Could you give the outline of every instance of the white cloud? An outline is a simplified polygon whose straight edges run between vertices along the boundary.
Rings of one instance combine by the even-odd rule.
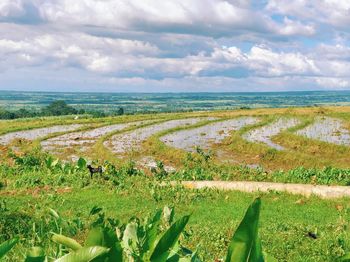
[[[285,17],[284,20],[284,26],[279,29],[280,34],[283,35],[301,35],[310,36],[315,34],[315,29],[313,25],[305,25],[303,24],[299,21],[294,21]]]
[[[3,13],[11,13],[10,17],[22,16],[26,18],[37,15],[36,19],[45,22],[74,26],[94,26],[139,32],[163,32],[185,34],[207,35],[216,37],[252,33],[268,38],[275,35],[287,36],[292,35],[309,35],[314,33],[312,25],[305,25],[297,21],[286,20],[282,23],[278,23],[262,12],[253,8],[250,1],[204,0],[104,0],[79,0],[75,1],[67,0],[25,0],[26,6],[19,0],[4,0]],[[0,15],[2,9],[0,4]]]
[[[350,79],[335,78],[329,77],[318,77],[320,78],[316,78],[317,83],[321,86],[328,88],[339,89],[350,88]]]
[[[302,19],[307,19],[313,21],[318,21],[323,23],[328,24],[347,30],[349,29],[350,17],[349,13],[350,11],[350,1],[346,0],[298,0],[294,1],[284,0],[269,0],[266,9],[271,12],[292,16],[295,16]]]
[[[310,88],[349,88],[350,68],[350,53],[348,29],[349,19],[350,1],[339,0],[305,1],[269,0],[265,7],[262,1],[228,0],[98,0],[0,0],[0,73],[3,78],[20,71],[27,77],[43,79],[48,75],[57,81],[66,72],[79,78],[87,78],[98,86],[105,84],[145,88],[149,85],[158,88],[185,87],[210,89],[210,87],[225,90],[248,89],[278,90]]]
[[[303,55],[299,53],[277,53],[270,50],[269,49],[256,46],[252,48],[248,57],[250,61],[250,65],[249,66],[255,70],[260,74],[271,76],[292,75],[306,75],[318,73],[318,69],[315,64],[314,61]]]
[[[151,79],[156,79],[219,76],[233,78],[246,78],[250,77],[267,78],[300,77],[315,78],[314,82],[322,86],[329,84],[330,88],[335,87],[337,77],[342,78],[350,76],[350,62],[342,59],[338,50],[347,50],[347,47],[321,45],[314,53],[304,54],[297,52],[277,52],[265,46],[256,45],[246,52],[235,46],[227,47],[215,46],[210,53],[200,52],[194,55],[190,54],[182,57],[163,57],[163,51],[153,44],[143,41],[98,37],[76,32],[74,33],[63,33],[36,35],[31,38],[27,37],[18,41],[10,39],[0,39],[0,67],[3,71],[9,68],[47,66],[53,68],[77,67],[98,74],[123,78],[128,77]],[[346,80],[340,80],[337,87],[346,87]]]
[[[157,47],[145,42],[133,40],[104,38],[92,36],[80,33],[59,33],[55,34],[50,34],[38,35],[31,38],[29,37],[19,41],[8,39],[0,39],[0,57],[2,61],[0,64],[4,64],[2,68],[27,66],[30,65],[37,65],[37,63],[49,63],[55,66],[80,66],[89,70],[99,72],[110,72],[124,66],[129,56],[133,56],[136,64],[137,57],[147,56],[151,56],[159,53],[161,51]],[[14,63],[5,65],[5,60],[11,59]],[[28,62],[24,63],[20,62],[24,59]]]
[[[20,16],[24,14],[24,10],[22,1],[20,0],[1,0],[0,3],[0,21],[3,16],[3,18],[7,17],[9,18],[12,17],[16,17]]]

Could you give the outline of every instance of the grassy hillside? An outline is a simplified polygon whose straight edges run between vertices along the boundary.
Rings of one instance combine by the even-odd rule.
[[[259,231],[264,251],[280,261],[335,261],[350,250],[349,212],[350,208],[349,199],[321,199],[314,196],[308,197],[280,192],[258,193],[248,193],[207,189],[199,190],[185,188],[175,181],[189,180],[261,181],[348,186],[350,182],[350,147],[312,139],[298,135],[297,131],[313,124],[317,119],[327,117],[341,119],[344,130],[350,130],[350,107],[326,107],[320,108],[267,109],[122,116],[111,118],[91,118],[57,117],[0,121],[0,134],[57,125],[84,124],[80,129],[69,132],[86,131],[112,124],[153,120],[140,125],[102,134],[83,143],[48,152],[42,150],[40,143],[59,136],[66,132],[53,133],[30,141],[25,139],[17,138],[10,143],[1,145],[0,176],[0,243],[17,236],[20,242],[5,256],[4,261],[22,261],[31,247],[38,246],[43,248],[50,261],[64,254],[68,251],[50,240],[53,232],[72,237],[82,245],[93,221],[106,219],[121,231],[133,216],[143,219],[166,206],[175,207],[176,217],[192,214],[185,232],[180,238],[180,244],[198,252],[199,256],[204,262],[224,259],[232,236],[242,218],[247,207],[255,197],[261,196],[262,206]],[[209,149],[199,149],[188,152],[167,145],[160,140],[165,135],[193,129],[229,119],[247,116],[253,116],[259,119],[257,123],[245,126],[238,130],[233,130],[219,143],[211,145]],[[192,125],[176,126],[150,135],[135,149],[119,153],[112,152],[105,142],[137,130],[172,120],[203,117],[200,121]],[[276,150],[263,143],[248,141],[244,136],[249,132],[269,125],[282,117],[299,119],[298,125],[286,129],[271,137],[272,142],[282,146],[284,150]],[[89,163],[103,166],[103,174],[94,174],[92,180],[85,165]],[[153,159],[157,164],[152,167],[141,163],[144,157]],[[83,158],[76,162],[67,161],[73,154]],[[88,213],[97,206],[103,209],[96,214]],[[50,207],[59,213],[59,219],[51,212]],[[86,141],[79,137],[73,137],[71,141]],[[83,151],[85,143],[91,145]],[[98,215],[104,213],[103,219]]]

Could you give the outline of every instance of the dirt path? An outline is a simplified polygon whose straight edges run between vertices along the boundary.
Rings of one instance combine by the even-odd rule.
[[[182,181],[182,184],[187,188],[195,189],[210,188],[216,188],[222,190],[235,190],[245,192],[266,192],[273,191],[286,192],[292,194],[296,194],[306,196],[308,197],[312,195],[315,195],[325,199],[329,198],[333,198],[350,197],[350,186],[332,186],[320,185],[298,184],[277,183],[269,182],[262,182],[240,181]]]

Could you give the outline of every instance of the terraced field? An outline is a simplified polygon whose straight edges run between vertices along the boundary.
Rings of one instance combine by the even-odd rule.
[[[271,115],[268,109],[263,110],[214,112],[210,113],[196,113],[181,114],[176,116],[166,115],[163,119],[141,120],[135,121],[132,117],[126,121],[117,124],[107,123],[99,126],[83,123],[77,123],[69,125],[54,125],[46,127],[6,133],[0,136],[0,143],[7,147],[14,143],[18,150],[18,141],[40,141],[42,150],[48,152],[64,159],[76,159],[83,155],[89,157],[89,155],[106,157],[110,160],[118,159],[122,156],[129,158],[135,156],[135,160],[143,162],[143,166],[155,166],[145,164],[145,158],[155,163],[156,157],[165,162],[170,162],[177,165],[186,152],[195,152],[198,148],[212,153],[217,162],[227,161],[232,165],[238,165],[259,166],[271,169],[271,163],[286,155],[296,153],[299,149],[300,139],[311,145],[302,152],[307,167],[322,167],[331,162],[328,156],[315,159],[316,152],[310,154],[310,150],[321,143],[326,142],[328,147],[338,151],[334,156],[333,166],[345,167],[344,152],[348,152],[350,143],[349,124],[347,118],[342,115],[338,118],[331,116],[319,116],[317,112],[307,113],[313,109],[301,109],[286,113],[287,110],[279,109],[277,114]],[[273,154],[273,159],[269,159],[270,165],[264,165],[264,157],[262,151],[266,154]],[[300,166],[300,161],[293,161],[288,164],[294,167]],[[165,146],[167,152],[163,154],[158,152],[162,152]],[[255,155],[249,153],[255,149]],[[276,169],[282,167],[278,163]],[[337,154],[341,157],[336,161]],[[274,149],[282,152],[273,152]],[[297,141],[294,145],[293,140]]]
[[[188,226],[190,234],[180,240],[192,249],[198,248],[204,261],[223,260],[229,241],[243,214],[243,208],[256,196],[261,196],[263,202],[261,236],[264,249],[280,261],[336,261],[349,250],[350,236],[348,229],[350,225],[349,204],[350,186],[350,107],[338,107],[320,108],[307,108],[241,110],[147,115],[132,115],[124,117],[75,119],[71,117],[8,121],[0,121],[0,213],[0,232],[0,241],[16,236],[14,232],[27,241],[20,242],[5,261],[21,261],[28,248],[28,243],[45,247],[48,256],[54,258],[68,251],[52,244],[50,232],[62,232],[75,238],[82,244],[87,233],[88,225],[99,222],[117,224],[115,217],[129,223],[134,215],[146,217],[150,212],[167,205],[178,207],[180,214],[194,213]],[[88,163],[94,167],[101,166],[101,171],[91,175],[87,169]]]
[[[256,118],[252,117],[242,117],[236,119],[224,120],[213,123],[208,124],[200,127],[195,128],[191,128],[168,134],[160,138],[161,141],[170,146],[188,151],[195,151],[196,147],[199,147],[203,149],[210,149],[211,145],[220,143],[224,138],[229,136],[231,131],[238,130],[247,125],[251,125],[260,121]]]
[[[122,153],[126,153],[135,150],[139,150],[141,146],[142,142],[143,142],[153,135],[166,130],[179,127],[184,127],[195,124],[201,121],[213,119],[213,118],[206,119],[196,118],[191,118],[187,119],[172,120],[135,130],[127,133],[113,136],[110,140],[105,142],[104,145],[110,148],[112,152],[117,154]]]
[[[73,131],[83,126],[79,124],[73,124],[71,125],[53,126],[49,127],[33,129],[31,130],[26,130],[15,132],[8,133],[1,136],[0,137],[0,144],[1,144],[5,145],[10,143],[14,140],[28,140],[32,141],[43,138],[49,135],[55,134],[56,133]]]
[[[314,123],[296,132],[298,135],[302,135],[308,138],[336,144],[350,146],[350,138],[349,129],[344,128],[344,124],[341,120],[334,118],[324,117],[322,118],[317,118]]]
[[[283,131],[287,129],[295,126],[298,125],[299,121],[298,120],[293,118],[289,119],[284,119],[282,118],[272,123],[250,131],[244,134],[243,137],[249,141],[251,142],[260,143],[258,142],[264,143],[270,147],[275,149],[278,150],[282,150],[285,149],[281,146],[271,141],[271,138],[277,135]]]
[[[67,159],[67,149],[77,148],[78,150],[75,154],[81,154],[89,150],[97,141],[100,138],[111,133],[133,127],[137,127],[152,122],[152,120],[147,121],[140,121],[118,124],[104,126],[90,130],[70,133],[68,133],[45,140],[41,142],[42,149],[50,152],[54,154],[59,154],[61,151]],[[74,155],[69,155],[69,157],[74,159]]]

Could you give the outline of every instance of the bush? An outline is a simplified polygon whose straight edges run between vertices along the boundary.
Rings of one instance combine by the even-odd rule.
[[[51,103],[51,104],[46,107],[43,108],[42,111],[44,115],[58,116],[65,115],[77,114],[78,113],[77,109],[74,108],[68,105],[67,104],[65,101],[62,100],[58,100]]]

